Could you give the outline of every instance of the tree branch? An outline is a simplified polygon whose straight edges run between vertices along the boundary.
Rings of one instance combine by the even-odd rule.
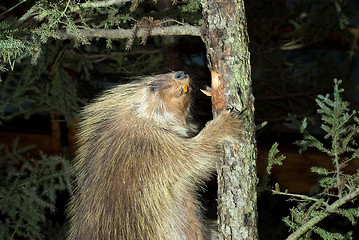
[[[131,2],[131,0],[107,0],[105,1],[87,2],[80,4],[77,6],[71,9],[72,12],[75,12],[80,10],[81,9],[88,8],[92,8],[105,7],[113,5],[122,4],[129,2]]]
[[[305,200],[313,201],[317,202],[321,200],[315,198],[304,195],[298,194],[289,193],[285,192],[281,192],[276,190],[272,190],[272,192],[273,194],[282,195],[298,198]]]
[[[327,207],[326,211],[314,217],[307,222],[290,235],[286,240],[293,240],[297,239],[309,230],[313,228],[315,225],[328,216],[336,210],[341,206],[348,202],[359,195],[359,189],[357,189],[357,190],[346,195],[341,198],[340,198],[332,204]]]
[[[79,29],[79,33],[82,37],[89,38],[96,38],[121,39],[132,38],[132,29]],[[201,27],[199,26],[184,25],[182,26],[156,27],[151,30],[150,36],[166,36],[170,35],[171,36],[175,35],[180,36],[186,35],[195,36],[201,36]],[[67,33],[66,31],[60,31],[59,35],[61,40],[67,39],[71,39],[75,38],[75,35]],[[148,36],[148,30],[143,28],[142,28],[137,31],[136,37]]]

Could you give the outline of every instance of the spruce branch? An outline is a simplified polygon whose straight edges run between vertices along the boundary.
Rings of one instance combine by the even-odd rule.
[[[348,102],[343,101],[340,95],[344,90],[338,87],[342,81],[334,79],[334,92],[332,95],[328,94],[324,96],[318,95],[316,102],[319,107],[317,111],[321,116],[321,128],[325,132],[324,139],[330,139],[331,145],[325,144],[310,134],[307,129],[307,122],[305,118],[301,124],[296,120],[292,119],[292,125],[297,127],[303,135],[303,140],[295,142],[304,150],[308,147],[313,147],[328,155],[331,159],[333,165],[333,169],[328,169],[321,167],[312,167],[310,172],[317,173],[321,178],[318,185],[324,189],[322,193],[312,197],[299,194],[295,194],[279,191],[279,188],[272,192],[275,194],[286,195],[296,199],[299,202],[303,202],[291,210],[291,218],[287,217],[282,220],[294,231],[287,239],[295,239],[302,238],[302,234],[310,235],[311,232],[318,234],[325,239],[345,239],[342,234],[329,232],[316,225],[321,221],[333,213],[339,214],[345,217],[354,225],[355,220],[359,213],[357,208],[348,209],[342,205],[348,202],[359,196],[358,173],[350,175],[343,172],[343,168],[352,160],[358,158],[359,151],[355,139],[359,132],[358,119],[356,116],[357,110],[350,111]],[[338,199],[334,203],[328,204],[332,198]]]
[[[306,195],[290,193],[286,192],[282,192],[278,190],[272,190],[272,193],[278,195],[282,195],[289,196],[291,197],[300,199],[306,201],[318,202],[322,202],[325,203],[321,200],[313,197],[310,197]],[[328,204],[327,206],[329,206]]]
[[[3,13],[0,14],[0,18],[1,17],[8,13],[23,3],[24,3],[28,0],[21,0],[21,1],[17,3],[17,4],[3,12]]]
[[[346,195],[336,201],[330,205],[324,210],[326,211],[321,212],[316,216],[312,218],[304,224],[298,228],[295,232],[288,236],[287,240],[292,240],[297,239],[305,233],[310,230],[318,223],[325,218],[334,212],[340,207],[353,199],[359,195],[359,189],[356,190]]]
[[[132,34],[132,29],[124,29],[118,28],[120,29],[78,29],[80,35],[86,38],[97,38],[118,39],[122,39],[131,38]],[[150,36],[182,36],[186,35],[195,36],[201,36],[201,27],[199,26],[184,25],[182,26],[154,27],[151,31]],[[63,40],[68,39],[72,39],[76,37],[72,34],[68,33],[65,31],[59,31],[59,38]],[[136,32],[136,37],[143,37],[147,35],[147,30],[141,28]]]
[[[263,175],[262,179],[258,185],[258,191],[259,193],[266,190],[267,186],[269,182],[270,177],[272,168],[273,168],[273,165],[282,165],[286,157],[284,155],[276,156],[279,152],[278,147],[279,143],[275,142],[269,151],[268,156],[265,160],[266,166],[267,164],[266,169]]]
[[[85,8],[93,8],[106,7],[114,5],[124,4],[128,2],[131,2],[131,0],[105,0],[103,1],[97,1],[93,2],[87,1],[89,2],[82,3],[71,9],[72,12],[75,12]]]
[[[41,225],[46,221],[46,211],[53,213],[56,209],[56,204],[57,193],[65,190],[72,194],[72,172],[70,166],[70,161],[60,156],[50,156],[40,153],[39,159],[27,158],[23,156],[31,147],[18,148],[18,140],[15,140],[11,149],[7,146],[0,144],[0,212],[2,217],[0,227],[0,239],[44,239]]]

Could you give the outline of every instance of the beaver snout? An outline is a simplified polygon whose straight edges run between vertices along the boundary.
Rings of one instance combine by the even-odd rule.
[[[176,80],[180,80],[185,79],[189,77],[184,71],[179,71],[174,73],[174,77]]]

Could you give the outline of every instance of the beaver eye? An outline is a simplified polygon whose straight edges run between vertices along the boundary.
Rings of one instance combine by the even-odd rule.
[[[161,84],[152,83],[150,86],[150,90],[153,92],[157,91],[159,89],[160,85]]]
[[[159,87],[158,85],[152,85],[150,89],[151,89],[152,92],[157,91]]]
[[[159,90],[158,89],[165,85],[165,82],[167,82],[163,79],[159,79],[161,80],[152,81],[154,82],[149,83],[149,85],[151,92],[155,92]]]

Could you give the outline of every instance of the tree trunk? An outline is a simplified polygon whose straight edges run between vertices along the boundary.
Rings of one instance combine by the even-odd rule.
[[[246,137],[237,143],[230,143],[225,146],[225,156],[218,165],[218,209],[219,239],[257,239],[257,200],[256,185],[257,181],[256,170],[256,149],[254,115],[254,99],[252,93],[250,59],[248,48],[248,41],[247,26],[243,0],[225,0],[221,1],[213,0],[203,0],[204,31],[202,37],[207,49],[207,56],[212,77],[212,99],[214,115],[225,109],[230,109],[241,112],[240,116],[243,120],[242,132]]]

